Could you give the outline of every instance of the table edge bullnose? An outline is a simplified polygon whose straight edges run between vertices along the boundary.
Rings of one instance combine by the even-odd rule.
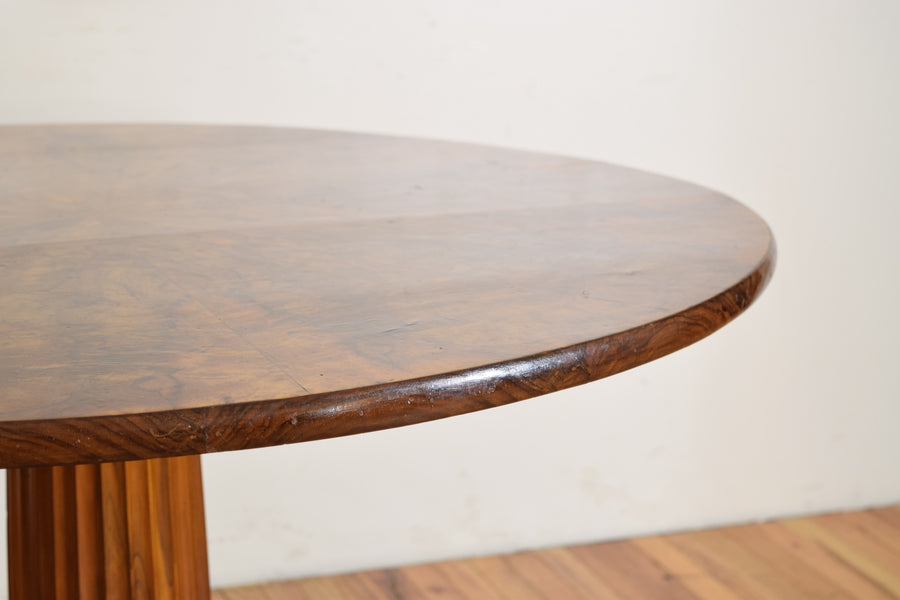
[[[772,277],[776,256],[775,242],[770,232],[768,248],[757,266],[737,283],[705,301],[652,322],[617,333],[538,354],[452,372],[358,388],[278,399],[136,414],[0,422],[0,468],[12,468],[136,460],[258,448],[344,436],[415,424],[509,404],[611,376],[664,356],[706,337],[745,311],[760,295]]]

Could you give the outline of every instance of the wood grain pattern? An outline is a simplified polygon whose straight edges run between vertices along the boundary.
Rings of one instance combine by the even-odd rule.
[[[199,456],[120,463],[12,469],[7,471],[9,524],[9,579],[11,600],[42,598],[80,599],[209,598],[209,586],[206,559],[205,530]]]
[[[900,506],[879,509],[620,541],[399,568],[231,588],[213,591],[213,600],[269,600],[323,598],[334,600],[444,600],[549,600],[577,598],[612,600],[738,600],[790,599],[795,600],[884,600],[900,598],[900,581],[883,575],[898,572],[900,537]]]
[[[729,322],[758,296],[771,274],[775,251],[768,227],[752,212],[720,194],[676,180],[590,161],[466,145],[318,131],[240,127],[158,126],[0,127],[0,279],[0,466],[15,467],[153,458],[298,442],[415,423],[505,404],[618,373],[688,345]]]

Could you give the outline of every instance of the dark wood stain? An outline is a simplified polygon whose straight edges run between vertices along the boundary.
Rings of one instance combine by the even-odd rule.
[[[745,310],[763,289],[772,272],[775,250],[768,228],[754,213],[720,194],[683,182],[597,162],[466,145],[331,132],[247,127],[157,126],[0,127],[0,359],[0,467],[25,467],[166,457],[306,441],[411,424],[506,404],[612,375],[675,351],[711,333]]]

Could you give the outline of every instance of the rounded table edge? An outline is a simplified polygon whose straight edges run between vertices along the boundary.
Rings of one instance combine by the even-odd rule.
[[[0,422],[0,468],[12,468],[149,459],[265,447],[344,436],[415,424],[509,404],[608,377],[672,353],[710,335],[746,310],[758,297],[771,279],[776,257],[775,239],[770,235],[767,251],[757,266],[739,282],[707,300],[656,321],[610,335],[542,353],[458,371],[352,389],[280,399],[146,413],[62,419]]]

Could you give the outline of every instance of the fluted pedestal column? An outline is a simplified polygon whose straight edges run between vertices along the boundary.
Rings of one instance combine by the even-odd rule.
[[[7,474],[10,600],[58,599],[209,599],[209,589],[200,462],[199,456],[86,465],[8,469]]]

